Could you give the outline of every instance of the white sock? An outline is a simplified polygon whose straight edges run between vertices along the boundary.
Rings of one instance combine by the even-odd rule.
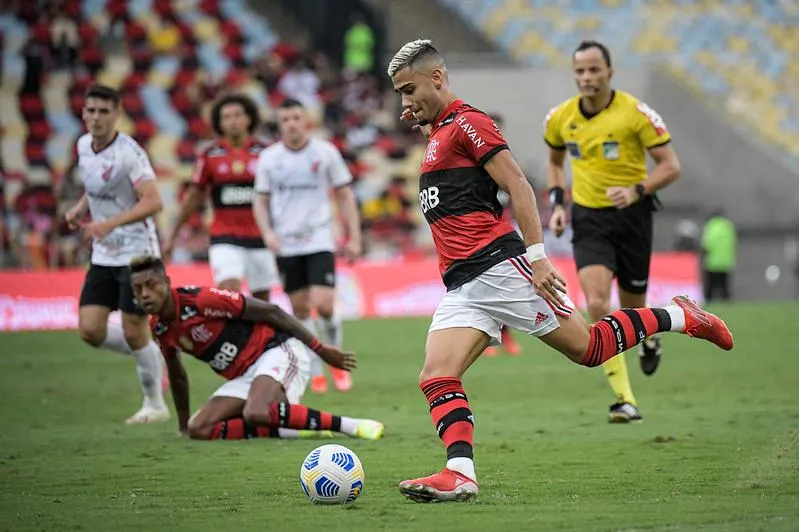
[[[351,436],[355,436],[358,423],[358,419],[341,416],[340,420],[341,420],[340,428],[341,428],[340,432]]]
[[[132,354],[131,349],[125,338],[122,327],[114,323],[107,323],[107,337],[101,345],[101,347],[123,354],[128,355]]]
[[[328,318],[322,317],[319,318],[319,334],[323,337],[325,342],[334,345],[341,347],[343,340],[343,330],[341,320],[335,315]]]
[[[149,406],[158,409],[166,408],[161,389],[162,370],[161,355],[160,351],[154,341],[150,340],[146,346],[140,349],[136,350],[132,353],[136,360],[137,371],[145,399],[145,406]]]
[[[685,327],[685,313],[683,309],[677,305],[669,305],[663,308],[668,312],[671,319],[671,332],[682,332]]]
[[[455,458],[448,459],[446,466],[450,470],[458,472],[476,482],[476,474],[473,460],[465,457],[457,457]]]
[[[316,353],[311,353],[311,365],[310,372],[311,378],[324,375],[323,362]],[[300,321],[313,335],[318,335],[315,320],[310,317]],[[324,342],[324,339],[320,340]]]

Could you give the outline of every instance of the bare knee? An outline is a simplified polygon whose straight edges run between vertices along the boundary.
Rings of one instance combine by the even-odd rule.
[[[323,301],[316,308],[319,315],[323,318],[329,319],[333,316],[334,312],[334,306],[333,302]]]
[[[146,321],[142,318],[142,320],[135,319],[133,320],[127,320],[123,319],[123,332],[125,340],[132,350],[137,350],[146,346],[149,341],[148,329]]]
[[[600,319],[609,313],[610,309],[610,299],[608,295],[602,294],[588,294],[586,297],[586,306],[590,317],[595,321]]]
[[[98,326],[90,325],[80,324],[79,331],[80,338],[86,343],[94,347],[100,347],[105,342],[107,334],[107,329],[104,323]]]
[[[210,439],[213,427],[214,426],[193,418],[189,420],[187,428],[187,433],[190,439],[201,440],[206,440]]]
[[[260,426],[266,426],[270,424],[271,418],[268,408],[264,409],[254,408],[247,405],[243,408],[242,416],[245,422],[251,425]]]

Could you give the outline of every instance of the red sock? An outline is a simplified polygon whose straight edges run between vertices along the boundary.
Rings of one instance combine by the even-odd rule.
[[[460,379],[451,377],[429,379],[421,383],[420,387],[425,395],[430,406],[430,412],[439,437],[447,447],[447,459],[462,457],[473,459],[473,416]]]
[[[509,328],[504,326],[501,330],[501,343],[504,345],[511,343],[514,341],[511,333]]]
[[[311,409],[301,404],[292,404],[285,402],[277,402],[271,404],[269,408],[270,416],[270,425],[280,427],[304,430],[331,430],[337,432],[341,432],[341,417],[327,412]]]
[[[612,313],[593,325],[590,331],[590,339],[587,351],[579,363],[589,367],[598,366],[618,354],[636,345],[652,334],[660,332],[667,332],[671,330],[671,319],[667,311],[661,308],[640,308],[636,309],[621,309]]]
[[[241,418],[233,418],[216,423],[213,428],[209,439],[214,440],[218,439],[225,440],[235,440],[257,438],[280,438],[276,427],[258,427],[247,423]]]

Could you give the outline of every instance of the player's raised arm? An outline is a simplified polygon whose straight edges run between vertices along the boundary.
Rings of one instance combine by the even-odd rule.
[[[276,305],[252,298],[245,298],[245,304],[240,319],[247,321],[267,324],[275,329],[288,333],[308,346],[318,354],[326,363],[341,369],[350,370],[356,367],[355,356],[351,353],[346,353],[333,346],[323,344],[298,320]]]

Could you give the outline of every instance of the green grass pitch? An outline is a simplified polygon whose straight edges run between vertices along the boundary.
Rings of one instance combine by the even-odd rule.
[[[306,404],[338,413],[380,419],[387,424],[386,438],[376,443],[341,439],[360,456],[366,472],[365,491],[353,506],[317,508],[306,500],[297,481],[301,461],[317,441],[256,440],[236,442],[195,442],[178,438],[175,423],[129,428],[122,421],[137,409],[140,398],[134,367],[129,359],[83,346],[74,332],[3,334],[0,351],[0,530],[261,530],[284,531],[319,530],[595,530],[799,530],[799,354],[796,349],[797,304],[755,304],[715,308],[733,329],[737,347],[729,354],[706,343],[672,335],[664,339],[665,357],[657,374],[650,379],[640,374],[634,352],[627,357],[644,424],[612,427],[605,418],[612,397],[601,370],[576,367],[532,338],[523,340],[523,356],[480,359],[464,380],[476,419],[475,449],[481,492],[477,503],[421,506],[402,499],[395,487],[400,480],[431,473],[443,466],[444,450],[435,433],[416,379],[422,362],[427,320],[374,320],[346,324],[346,345],[359,353],[360,361],[351,393],[305,394]],[[206,367],[190,359],[192,407],[199,406],[222,381]]]

